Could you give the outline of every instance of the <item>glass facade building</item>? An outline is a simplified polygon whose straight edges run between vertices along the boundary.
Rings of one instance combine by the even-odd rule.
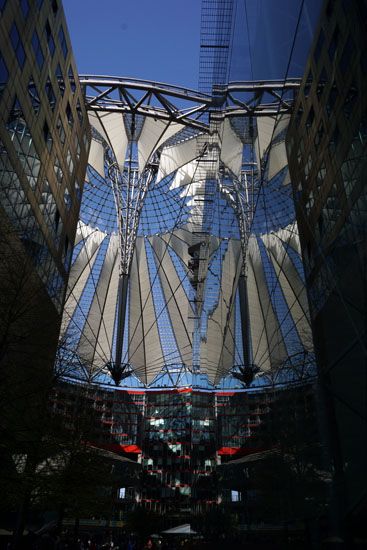
[[[66,36],[66,24],[61,5],[40,2],[22,3],[23,8],[12,2],[5,2],[2,11],[1,57],[2,77],[1,89],[2,143],[1,171],[2,177],[1,204],[28,254],[33,258],[35,268],[56,308],[60,312],[62,307],[79,209],[88,149],[88,122],[79,84],[75,78],[76,70],[69,40]]]
[[[324,388],[326,412],[330,429],[330,447],[335,469],[335,489],[341,513],[351,521],[364,516],[366,508],[364,472],[366,461],[367,443],[364,434],[366,402],[366,251],[366,189],[365,178],[366,148],[366,103],[363,91],[366,86],[365,50],[366,46],[365,28],[367,12],[365,2],[326,2],[317,30],[287,137],[290,169],[301,239],[319,374]]]
[[[62,6],[59,2],[26,1],[22,2],[6,1],[0,5],[0,204],[1,244],[0,267],[0,314],[2,387],[1,412],[7,430],[15,421],[14,434],[20,432],[22,439],[27,431],[25,424],[32,430],[43,384],[52,374],[78,216],[89,147],[89,125],[73,56]]]
[[[264,459],[279,454],[289,434],[290,418],[297,418],[297,429],[301,428],[303,441],[317,449],[319,440],[315,427],[317,394],[314,381],[306,384],[258,390],[207,391],[184,388],[165,390],[142,390],[104,389],[94,386],[88,388],[81,394],[79,386],[68,383],[60,384],[51,397],[51,410],[68,423],[77,422],[77,413],[86,407],[95,418],[96,434],[93,443],[101,449],[124,456],[136,463],[138,475],[131,479],[120,478],[125,490],[123,499],[118,491],[114,495],[117,517],[125,519],[128,511],[140,506],[164,516],[168,525],[175,521],[190,521],[221,505],[237,514],[244,526],[249,510],[247,498],[253,498],[251,505],[252,522],[260,524],[262,512],[258,500],[254,496],[259,489],[252,475],[251,467]],[[232,491],[237,493],[237,500],[233,501]],[[319,453],[315,464],[321,465]],[[302,462],[301,453],[296,458]]]

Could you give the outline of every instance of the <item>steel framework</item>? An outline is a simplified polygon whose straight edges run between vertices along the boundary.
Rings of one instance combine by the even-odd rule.
[[[130,365],[124,362],[122,355],[129,280],[141,212],[149,189],[154,182],[160,165],[160,152],[150,154],[140,166],[136,156],[136,146],[145,120],[158,121],[167,129],[170,124],[189,129],[190,139],[195,135],[196,142],[195,171],[196,189],[191,202],[193,206],[189,220],[193,236],[193,242],[188,252],[200,245],[200,253],[189,265],[196,263],[196,273],[192,283],[195,290],[196,324],[195,334],[199,335],[201,309],[204,298],[209,261],[210,223],[216,185],[231,205],[238,220],[243,262],[239,284],[241,299],[241,315],[246,330],[242,332],[244,368],[252,367],[250,359],[248,326],[245,259],[254,205],[254,182],[258,177],[255,161],[248,166],[242,165],[242,170],[236,174],[223,160],[221,154],[222,140],[227,118],[276,117],[290,112],[300,81],[296,79],[286,81],[236,82],[223,86],[214,86],[212,95],[180,87],[142,80],[82,75],[80,80],[85,96],[86,107],[94,121],[93,140],[103,142],[104,156],[104,176],[110,183],[114,198],[119,244],[119,268],[116,317],[116,344],[113,356],[105,366],[117,384],[130,373]],[[120,117],[119,132],[124,132],[128,145],[124,158],[117,158],[113,143],[108,136],[108,129],[103,122],[110,117]],[[239,137],[232,128],[232,140],[248,144],[248,136]],[[187,140],[187,130],[182,130],[186,135],[173,142],[174,146],[182,144]],[[182,136],[180,129],[176,130],[176,136]],[[114,127],[114,139],[119,138]],[[227,314],[232,314],[233,303]],[[156,143],[164,143],[160,137]],[[228,329],[228,318],[224,331]]]
[[[84,90],[87,110],[101,110],[112,112],[129,113],[179,123],[209,132],[209,124],[204,114],[209,112],[209,117],[219,118],[239,116],[253,117],[264,116],[271,116],[289,113],[300,85],[300,79],[260,81],[232,82],[225,86],[214,86],[212,95],[176,86],[144,80],[86,75],[80,75],[80,82]]]

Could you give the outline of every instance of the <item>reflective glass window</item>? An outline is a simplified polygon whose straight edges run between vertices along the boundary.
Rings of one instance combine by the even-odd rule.
[[[45,29],[46,39],[51,56],[53,56],[55,51],[55,43],[52,34],[51,28],[48,21],[47,20],[45,27]]]
[[[51,82],[49,78],[48,79],[45,86],[46,95],[48,99],[51,109],[54,110],[56,102],[56,99]]]
[[[72,205],[72,198],[70,193],[66,186],[65,188],[64,193],[64,203],[67,211],[69,211],[71,209]]]
[[[312,71],[310,70],[306,81],[304,87],[304,94],[306,98],[309,94],[313,80],[313,78]]]
[[[323,93],[325,86],[327,83],[327,74],[325,69],[323,66],[318,82],[316,90],[316,94],[319,100],[320,100],[321,97]]]
[[[62,170],[60,162],[58,157],[56,155],[54,166],[54,170],[57,182],[60,186],[62,185],[64,178],[63,170]]]
[[[332,154],[333,153],[334,153],[339,143],[340,134],[338,126],[336,125],[335,129],[331,137],[329,144],[329,148]]]
[[[74,120],[71,108],[69,103],[68,101],[66,109],[66,113],[69,125],[72,126],[73,126]]]
[[[75,135],[75,139],[76,153],[76,157],[79,162],[80,159],[81,150],[79,142],[78,137],[79,136]]]
[[[25,19],[28,17],[29,9],[29,1],[27,0],[20,0],[20,5],[22,13]]]
[[[9,74],[5,61],[3,57],[0,52],[0,98],[8,80]]]
[[[51,133],[48,125],[46,121],[45,120],[43,127],[43,134],[46,145],[49,151],[51,150],[52,145],[53,141]]]
[[[61,142],[63,146],[65,143],[65,132],[63,124],[60,117],[58,117],[57,126],[56,125]]]
[[[67,155],[67,164],[69,171],[70,175],[72,175],[74,168],[74,164],[70,150],[68,150]]]
[[[81,123],[83,122],[83,117],[81,105],[79,100],[78,98],[76,109],[78,117]]]
[[[47,180],[45,180],[43,184],[41,193],[40,198],[40,202],[39,207],[42,213],[48,229],[52,231],[56,210],[56,203]]]
[[[343,109],[344,114],[348,118],[350,117],[352,113],[358,97],[358,91],[356,86],[354,82],[349,88],[344,100]]]
[[[68,76],[70,84],[71,89],[73,93],[75,92],[76,88],[75,80],[73,71],[71,66],[70,65],[68,72]]]
[[[64,266],[67,271],[69,270],[70,263],[72,256],[72,246],[67,236],[66,235],[64,243],[63,258],[62,256],[63,264]]]
[[[321,142],[324,135],[324,128],[322,120],[320,123],[314,139],[314,144],[316,148],[320,145]]]
[[[15,23],[16,22],[14,22],[11,28],[10,33],[10,40],[12,45],[19,64],[22,69],[24,65],[26,57],[25,52],[22,41],[19,34],[18,29]]]
[[[6,148],[0,142],[0,177],[1,181],[0,190],[0,199],[2,207],[13,225],[17,230],[22,241],[28,252],[32,252],[32,236],[35,232],[36,227],[34,214],[20,180],[11,163]]]
[[[37,88],[34,81],[32,77],[31,78],[28,85],[28,91],[31,102],[33,109],[33,110],[36,114],[39,112],[40,104],[40,100]]]
[[[340,27],[336,26],[331,39],[328,51],[329,57],[332,60],[334,57],[338,46],[340,33],[339,28]]]
[[[81,188],[78,182],[76,180],[75,183],[75,190],[76,196],[78,201],[80,201],[82,195]]]
[[[310,129],[312,126],[314,119],[314,110],[312,106],[311,107],[306,121],[306,125],[307,129]]]
[[[315,63],[316,61],[316,64],[320,56],[321,52],[325,39],[325,35],[323,29],[321,29],[315,49],[314,54]]]
[[[327,104],[326,105],[326,110],[329,117],[333,111],[334,106],[338,96],[338,90],[336,85],[335,82],[334,82],[328,96]]]
[[[35,30],[32,37],[32,46],[38,66],[40,70],[42,69],[44,61],[44,56],[39,38],[37,31]]]
[[[22,107],[17,97],[10,112],[6,126],[15,150],[24,172],[32,189],[36,187],[37,180],[40,168],[40,160],[34,145],[32,135],[25,119]]]
[[[59,63],[55,71],[55,75],[57,80],[61,95],[63,96],[64,94],[65,88],[65,84],[63,74],[61,68]]]
[[[68,49],[65,35],[64,31],[63,26],[60,26],[59,32],[58,37],[59,35],[59,40],[60,44],[63,54],[64,58],[66,59],[68,53]]]
[[[344,73],[348,70],[354,50],[354,44],[353,39],[349,36],[343,50],[339,65],[341,72]]]

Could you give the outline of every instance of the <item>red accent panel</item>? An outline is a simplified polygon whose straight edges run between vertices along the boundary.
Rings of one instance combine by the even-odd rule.
[[[139,446],[135,445],[119,445],[120,448],[126,453],[141,453],[142,451],[142,450]]]
[[[149,394],[160,394],[158,395],[166,394],[164,395],[175,393],[190,393],[193,391],[192,388],[178,388],[174,389],[158,390],[153,390],[145,393],[147,394],[145,395],[149,396]]]
[[[221,455],[232,455],[237,454],[240,448],[238,447],[223,447],[218,450],[218,454]]]
[[[261,447],[263,448],[247,447],[223,447],[218,450],[218,454],[221,455],[236,455],[237,457],[241,457],[269,450],[269,448]]]

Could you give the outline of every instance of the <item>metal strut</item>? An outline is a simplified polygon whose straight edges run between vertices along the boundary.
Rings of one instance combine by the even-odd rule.
[[[80,80],[84,93],[87,111],[128,113],[131,117],[129,156],[122,171],[113,158],[107,158],[108,174],[114,193],[118,223],[120,260],[118,294],[115,360],[107,365],[117,385],[126,375],[129,366],[123,361],[123,350],[129,278],[141,212],[147,192],[157,172],[153,164],[148,164],[141,175],[133,162],[133,151],[135,135],[135,120],[137,116],[149,117],[198,129],[210,146],[203,156],[199,156],[197,174],[198,186],[190,219],[194,237],[192,249],[200,246],[200,253],[196,259],[193,249],[193,260],[198,261],[191,282],[195,289],[197,317],[201,315],[209,257],[209,237],[212,214],[212,188],[217,181],[220,162],[220,145],[217,130],[226,117],[240,117],[277,116],[291,111],[295,96],[300,86],[300,80],[241,82],[230,83],[225,86],[214,86],[212,95],[165,84],[134,79],[81,75]],[[240,179],[232,178],[232,185],[228,186],[225,182],[219,182],[223,193],[234,207],[239,223],[243,261],[242,271],[239,283],[243,337],[244,364],[238,374],[244,377],[245,383],[255,369],[251,362],[251,358],[246,281],[246,255],[249,232],[253,211],[254,172],[243,170]]]
[[[214,86],[212,95],[176,86],[137,79],[107,77],[88,75],[80,75],[79,79],[84,91],[86,107],[88,111],[99,111],[129,113],[178,123],[205,131],[210,133],[210,120],[221,120],[226,117],[233,117],[276,116],[290,112],[301,83],[300,79],[260,81],[233,82],[223,86]],[[204,117],[205,113],[209,113],[209,121]],[[118,92],[120,99],[116,99],[116,92]]]
[[[129,157],[126,166],[122,172],[117,163],[109,158],[108,176],[111,182],[114,195],[118,222],[119,248],[120,257],[118,291],[115,361],[110,364],[109,369],[114,379],[120,381],[125,375],[129,366],[122,360],[129,278],[134,251],[140,215],[149,186],[154,176],[154,170],[149,164],[139,177],[138,169],[132,166],[133,160],[133,142],[130,142]]]

